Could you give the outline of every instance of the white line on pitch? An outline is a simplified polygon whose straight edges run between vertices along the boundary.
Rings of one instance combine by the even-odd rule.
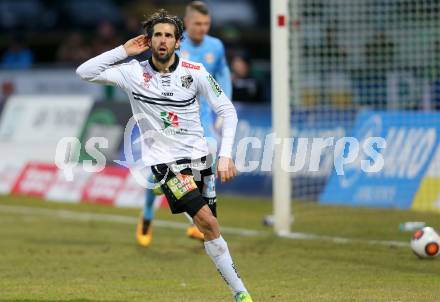
[[[348,238],[331,236],[319,235],[308,233],[299,233],[295,232],[297,233],[280,234],[281,237],[286,238],[299,240],[297,239],[315,239],[320,240],[331,241],[337,243],[358,243],[356,242],[362,243],[366,243],[374,245],[396,246],[397,247],[406,247],[410,245],[409,243],[401,241],[383,240],[372,240],[352,239]]]
[[[71,211],[69,210],[47,209],[33,207],[21,206],[0,205],[0,212],[4,213],[19,214],[33,216],[45,216],[68,220],[81,221],[96,221],[118,223],[129,224],[133,225],[137,222],[136,218],[128,216],[111,214],[105,214],[86,212]],[[405,247],[409,246],[409,243],[401,241],[379,240],[367,240],[346,238],[305,233],[292,232],[287,234],[279,234],[283,238],[298,240],[322,240],[345,244],[352,243],[365,243],[375,245]],[[252,237],[268,235],[272,233],[248,229],[227,227],[222,227],[222,232],[228,234]],[[176,229],[186,229],[189,224],[164,220],[154,219],[154,225],[160,227]]]
[[[23,206],[14,206],[0,205],[0,212],[26,215],[54,217],[61,219],[79,221],[92,221],[109,222],[127,224],[133,225],[137,223],[137,218],[122,215],[106,214],[72,211],[68,210],[46,209]],[[264,233],[255,230],[227,227],[222,227],[221,229],[223,233],[244,236],[258,236]],[[163,220],[154,219],[154,226],[176,229],[181,229],[185,230],[189,224]]]

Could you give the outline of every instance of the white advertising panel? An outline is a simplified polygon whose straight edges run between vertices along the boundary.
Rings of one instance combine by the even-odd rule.
[[[0,117],[0,161],[4,162],[20,160],[30,160],[46,162],[53,162],[55,154],[56,147],[60,139],[67,137],[79,137],[94,100],[90,96],[78,95],[38,96],[28,95],[30,96],[14,96],[9,99],[4,108]]]

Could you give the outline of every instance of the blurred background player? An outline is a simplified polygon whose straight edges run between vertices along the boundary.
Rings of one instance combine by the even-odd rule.
[[[185,30],[180,47],[180,56],[185,59],[197,62],[202,63],[210,74],[212,74],[221,87],[228,98],[232,100],[232,86],[230,72],[226,59],[224,45],[219,39],[208,35],[211,24],[211,18],[208,7],[203,1],[193,1],[186,6],[185,16],[184,18]],[[147,247],[151,243],[152,237],[152,221],[154,217],[155,205],[155,201],[161,202],[162,197],[158,197],[161,193],[159,185],[156,190],[147,189],[145,195],[145,202],[143,210],[136,229],[136,235],[137,241],[140,246]],[[210,145],[211,153],[216,153],[216,146],[215,142],[217,137],[215,127],[215,115],[206,101],[200,100],[200,116],[205,138],[210,138]],[[190,216],[185,214],[191,224],[187,230],[187,235],[191,238],[203,240],[204,236],[194,224]],[[211,190],[204,193],[204,198],[207,199],[208,204],[215,204],[216,200],[215,191],[215,180],[213,177],[210,181]]]

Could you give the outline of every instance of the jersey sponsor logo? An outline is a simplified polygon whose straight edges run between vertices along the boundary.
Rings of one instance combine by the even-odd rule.
[[[164,129],[166,129],[171,126],[171,127],[178,128],[179,126],[179,121],[178,116],[177,114],[173,112],[168,112],[164,111],[160,113],[161,119],[163,121],[164,125]]]
[[[186,76],[182,76],[181,79],[182,87],[183,87],[188,89],[191,85],[193,82],[193,77],[190,75],[184,75]]]
[[[161,120],[163,121],[163,129],[161,133],[167,136],[180,135],[185,135],[189,134],[187,129],[179,128],[179,119],[177,113],[164,111],[160,113]]]
[[[165,96],[172,96],[175,94],[172,92],[162,92],[162,95]]]
[[[200,70],[200,66],[199,65],[195,65],[184,61],[182,61],[182,67],[189,68],[191,69]]]
[[[218,84],[212,76],[213,75],[208,75],[207,78],[212,90],[213,90],[214,94],[218,97],[221,95],[222,91],[219,84]]]
[[[178,200],[180,200],[183,196],[197,188],[197,186],[194,180],[194,176],[181,174],[180,173],[166,182],[168,187],[176,198]]]

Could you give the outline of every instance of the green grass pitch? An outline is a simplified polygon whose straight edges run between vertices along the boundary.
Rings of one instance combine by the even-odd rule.
[[[103,301],[226,302],[233,301],[229,291],[206,254],[201,243],[187,238],[178,224],[162,225],[164,221],[186,223],[184,216],[173,216],[165,209],[158,210],[152,246],[147,249],[137,248],[134,238],[135,222],[139,212],[135,209],[124,209],[86,204],[74,205],[46,202],[31,198],[3,196],[0,200],[0,301],[30,302],[55,301],[88,302]],[[228,231],[224,233],[234,260],[255,302],[354,301],[372,302],[377,301],[440,301],[440,258],[433,260],[420,260],[413,255],[409,247],[392,245],[389,241],[408,243],[411,233],[398,232],[398,224],[405,221],[421,220],[440,230],[440,215],[408,211],[349,208],[297,202],[293,203],[295,222],[291,231],[315,234],[328,237],[295,240],[275,237],[261,222],[263,216],[271,212],[271,204],[266,200],[220,197],[218,203],[220,224],[228,228],[242,228],[258,231],[252,236],[241,236]],[[332,237],[341,237],[354,240],[343,242],[333,241]],[[99,213],[92,217],[87,213]],[[375,243],[370,240],[381,240]]]

